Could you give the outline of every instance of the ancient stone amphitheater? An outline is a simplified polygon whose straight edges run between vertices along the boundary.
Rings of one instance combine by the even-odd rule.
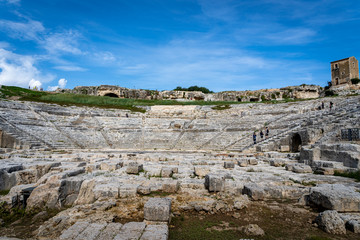
[[[351,172],[359,170],[360,150],[359,142],[360,96],[351,96],[275,104],[254,103],[234,105],[224,110],[214,110],[209,106],[148,106],[145,113],[138,113],[122,110],[81,107],[65,107],[47,104],[4,100],[0,101],[1,152],[0,158],[0,190],[11,190],[8,194],[1,196],[0,201],[12,207],[26,206],[26,210],[38,213],[25,224],[26,232],[17,221],[9,225],[0,218],[0,239],[22,238],[27,239],[166,239],[171,238],[172,218],[195,215],[205,217],[225,215],[237,221],[241,219],[243,224],[232,228],[243,238],[260,239],[307,239],[307,230],[316,235],[339,239],[360,239],[360,184],[351,178],[334,176],[334,172]],[[251,214],[263,208],[272,213],[266,218]],[[269,137],[261,139],[258,132],[269,127]],[[50,208],[58,211],[50,218],[45,216]],[[292,229],[292,237],[282,232],[285,228]],[[253,144],[253,131],[257,131],[257,143]],[[318,110],[323,101],[326,109]],[[275,236],[271,229],[281,232]],[[329,109],[330,100],[335,106]]]

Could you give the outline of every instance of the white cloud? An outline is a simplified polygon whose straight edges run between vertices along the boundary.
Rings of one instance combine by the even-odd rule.
[[[18,5],[20,2],[20,0],[0,0],[0,2],[5,2],[10,4],[14,4]]]
[[[24,87],[27,88],[32,80],[42,83],[49,82],[54,79],[52,75],[43,75],[35,66],[36,60],[34,57],[30,56],[16,54],[12,52],[8,51],[4,49],[0,49],[0,84],[7,85]]]
[[[37,41],[37,42],[41,41],[41,35],[45,30],[45,29],[41,22],[35,21],[27,18],[27,22],[17,22],[6,20],[0,20],[0,31],[1,29],[4,31],[10,36],[13,38],[24,40],[30,40]]]
[[[58,88],[63,89],[66,87],[67,81],[67,80],[63,78],[58,81],[58,85],[56,86],[50,86],[48,87],[48,91],[54,91],[58,89]]]
[[[49,32],[49,30],[44,27],[42,23],[23,16],[19,14],[19,17],[23,17],[26,21],[19,22],[7,20],[0,20],[0,30],[4,31],[11,37],[15,39],[26,40],[34,41],[41,47],[47,50],[50,55],[58,54],[72,54],[77,55],[82,54],[82,51],[80,50],[78,41],[81,37],[81,35],[78,31],[72,30],[68,30],[61,32]]]
[[[65,65],[61,66],[55,66],[54,68],[59,70],[71,72],[83,72],[88,71],[86,70],[88,69],[77,66],[72,66]]]
[[[308,43],[314,40],[313,39],[313,38],[316,34],[317,33],[313,30],[305,28],[299,28],[295,29],[289,29],[282,31],[274,33],[268,34],[264,37],[267,39],[277,44],[288,44],[295,45]]]
[[[63,88],[61,89],[65,88],[66,84],[67,84],[67,80],[63,78],[61,79],[60,79],[58,83],[60,88]]]
[[[104,63],[112,62],[116,61],[116,57],[110,52],[106,51],[104,52],[100,52],[94,53],[94,58],[97,62]]]
[[[29,83],[30,90],[31,89],[35,89],[35,88],[39,90],[41,88],[42,84],[40,81],[33,79],[31,79]]]
[[[41,42],[43,48],[44,47],[50,54],[65,53],[69,53],[77,55],[82,54],[82,51],[78,48],[79,42],[78,44],[78,40],[81,35],[81,34],[76,31],[69,30],[69,31],[51,34],[45,37],[44,41]]]

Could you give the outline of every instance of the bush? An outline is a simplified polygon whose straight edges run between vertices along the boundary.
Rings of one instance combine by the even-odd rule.
[[[360,79],[358,78],[354,78],[352,79],[351,80],[352,84],[358,84],[360,81]]]
[[[333,96],[336,94],[331,90],[326,90],[325,92],[325,96]]]
[[[332,86],[332,82],[330,81],[329,81],[327,86],[324,87],[325,90],[331,89],[329,88]]]
[[[188,88],[183,88],[180,86],[177,87],[173,90],[176,91],[200,91],[204,93],[213,93],[213,91],[210,91],[208,88],[195,86],[191,86]]]
[[[265,96],[263,95],[262,94],[261,99],[263,102],[267,100]]]

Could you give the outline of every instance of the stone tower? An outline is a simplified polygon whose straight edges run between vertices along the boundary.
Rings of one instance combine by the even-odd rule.
[[[358,78],[359,78],[359,69],[358,60],[354,57],[351,57],[347,58],[331,62],[331,81],[333,86],[339,85],[342,84],[351,83],[351,79]]]

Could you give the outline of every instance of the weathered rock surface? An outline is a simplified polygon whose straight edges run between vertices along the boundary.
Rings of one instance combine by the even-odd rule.
[[[151,198],[145,203],[144,208],[144,216],[145,220],[151,221],[168,222],[170,221],[171,205],[171,199],[165,198]]]
[[[316,205],[325,209],[331,210],[335,210],[341,212],[360,212],[360,193],[353,190],[353,188],[346,187],[340,184],[323,184],[311,188],[309,198],[310,202]]]
[[[328,210],[319,214],[315,221],[318,225],[320,229],[324,230],[326,232],[333,234],[346,234],[345,222],[343,221],[337,212],[337,211],[332,210]]]

